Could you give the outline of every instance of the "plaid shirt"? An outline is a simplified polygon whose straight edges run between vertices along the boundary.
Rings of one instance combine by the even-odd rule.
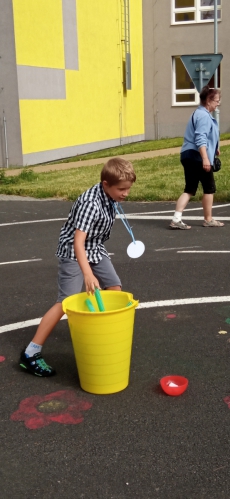
[[[67,220],[61,230],[57,249],[56,256],[76,260],[76,256],[74,250],[74,237],[76,229],[87,233],[85,244],[86,255],[89,262],[94,263],[98,263],[102,258],[101,254],[109,257],[107,252],[103,244],[110,236],[111,229],[114,223],[116,215],[115,207],[111,199],[106,194],[103,189],[102,184],[98,183],[83,193],[74,203],[71,209]]]

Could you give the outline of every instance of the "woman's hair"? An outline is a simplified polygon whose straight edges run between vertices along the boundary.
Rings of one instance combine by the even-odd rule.
[[[115,157],[108,160],[105,164],[101,172],[101,182],[107,181],[110,186],[118,184],[121,181],[129,181],[133,183],[136,179],[136,175],[134,171],[132,163],[124,159],[117,157]]]
[[[209,86],[207,85],[203,87],[200,93],[200,100],[202,104],[207,104],[205,103],[209,100],[212,100],[217,94],[220,98],[220,94],[221,95],[219,90],[214,88],[209,88]]]

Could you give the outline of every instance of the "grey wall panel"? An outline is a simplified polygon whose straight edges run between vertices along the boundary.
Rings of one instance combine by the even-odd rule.
[[[78,48],[77,25],[76,0],[62,0],[63,21],[64,41],[65,64],[65,68],[69,70],[79,70],[78,57]]]
[[[145,139],[155,139],[156,135],[154,119],[154,115],[157,110],[153,108],[156,106],[155,83],[156,78],[155,69],[155,59],[154,55],[155,47],[154,49],[155,28],[154,17],[156,6],[154,5],[152,0],[143,0],[143,59],[144,81],[144,110],[145,132]]]
[[[39,67],[17,65],[19,99],[66,99],[65,78],[65,69],[58,69]]]
[[[214,53],[214,22],[208,22],[178,25],[171,25],[171,0],[143,0],[143,31],[144,53],[144,84],[145,106],[145,125],[146,139],[154,139],[164,137],[173,137],[183,135],[188,118],[195,108],[194,104],[187,106],[172,106],[172,57],[184,54]],[[230,77],[230,52],[229,35],[230,1],[222,0],[222,20],[218,24],[218,51],[223,54],[222,69],[222,103],[220,107],[220,128],[222,133],[230,131],[230,102],[228,98],[228,89]]]
[[[0,0],[0,167],[6,167],[6,160],[4,140],[3,129],[3,111],[4,109],[6,120],[9,161],[9,165],[22,165],[22,152],[21,141],[20,122],[17,81],[16,60],[14,34],[13,12],[12,7],[12,0]]]
[[[57,149],[38,152],[23,155],[23,166],[38,164],[64,159],[70,157],[77,155],[84,154],[108,148],[126,144],[130,143],[137,142],[144,140],[144,134],[132,136],[122,138],[122,143],[120,138],[79,145]]]

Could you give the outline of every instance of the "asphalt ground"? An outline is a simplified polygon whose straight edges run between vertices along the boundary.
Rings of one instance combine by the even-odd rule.
[[[72,203],[64,201],[0,201],[0,356],[1,388],[0,411],[1,433],[0,478],[2,499],[56,498],[81,499],[230,499],[230,411],[224,399],[230,395],[229,370],[230,340],[230,305],[229,252],[230,226],[230,205],[222,205],[214,208],[214,216],[220,219],[226,217],[225,228],[203,228],[200,204],[191,203],[186,216],[192,226],[191,231],[172,231],[168,227],[175,203],[124,203],[125,212],[135,216],[128,218],[136,239],[144,242],[147,251],[139,259],[131,260],[126,253],[127,245],[132,241],[120,219],[115,222],[111,238],[106,245],[116,269],[122,279],[123,290],[131,292],[141,305],[136,311],[129,386],[123,391],[108,395],[94,395],[84,392],[80,386],[67,321],[60,321],[43,349],[45,360],[57,369],[57,376],[50,378],[37,378],[19,369],[18,360],[21,349],[32,339],[36,329],[36,323],[56,300],[57,261],[55,254],[60,229]],[[178,398],[164,395],[159,385],[160,378],[168,374],[178,374],[189,378],[188,390]],[[190,303],[180,305],[179,299],[191,299]],[[65,421],[69,411],[76,420]],[[17,420],[19,406],[21,419]],[[187,254],[180,251],[196,251]],[[60,401],[58,410],[55,402]]]

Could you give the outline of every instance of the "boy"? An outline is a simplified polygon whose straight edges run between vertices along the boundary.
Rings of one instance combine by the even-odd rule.
[[[101,172],[101,182],[95,185],[79,196],[72,206],[67,220],[61,230],[56,255],[59,259],[58,274],[58,300],[43,317],[34,337],[25,350],[21,351],[20,366],[37,376],[45,377],[57,374],[51,366],[47,365],[41,354],[42,347],[52,330],[64,314],[62,307],[62,301],[67,297],[81,292],[84,281],[87,294],[92,293],[98,288],[121,291],[121,282],[113,266],[103,243],[109,239],[112,226],[115,221],[116,213],[114,202],[123,201],[128,195],[136,176],[131,163],[121,158],[116,157],[109,160],[104,166]]]

